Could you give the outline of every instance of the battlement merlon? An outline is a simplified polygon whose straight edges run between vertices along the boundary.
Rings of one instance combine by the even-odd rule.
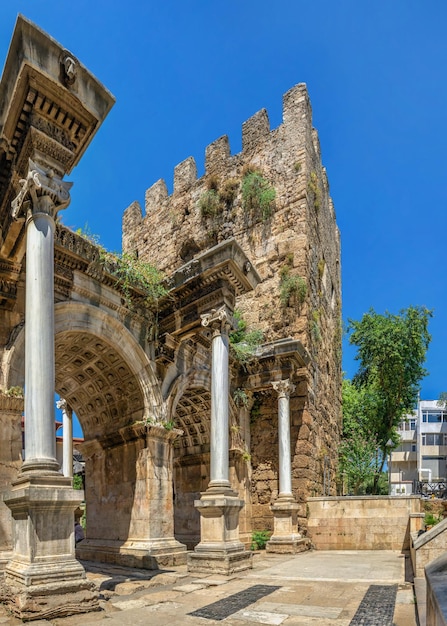
[[[19,14],[15,27],[0,84],[0,144],[6,153],[6,160],[11,161],[19,156],[15,153],[23,143],[23,136],[29,132],[27,128],[29,119],[35,136],[30,139],[33,145],[39,144],[39,151],[43,153],[45,140],[52,140],[57,143],[56,156],[52,164],[61,175],[68,174],[79,161],[96,132],[115,102],[114,97],[74,56],[32,22]]]
[[[228,136],[222,136],[207,146],[205,152],[205,176],[222,171],[232,158],[239,156],[249,159],[259,146],[267,141],[280,129],[293,129],[304,126],[309,133],[315,150],[320,157],[317,133],[312,127],[312,111],[306,85],[301,82],[283,95],[283,123],[276,129],[270,129],[269,117],[266,109],[262,109],[256,113],[242,124],[242,152],[238,155],[231,155]],[[174,167],[174,195],[183,193],[192,187],[197,180],[197,167],[193,157],[189,157]],[[145,214],[149,215],[153,211],[157,211],[170,200],[165,181],[160,179],[146,191],[145,200]]]

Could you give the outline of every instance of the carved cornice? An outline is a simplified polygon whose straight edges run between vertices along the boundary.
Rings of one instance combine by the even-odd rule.
[[[21,414],[24,410],[24,397],[10,396],[0,392],[0,412],[5,413]]]
[[[271,389],[272,380],[276,379],[280,380],[291,379],[295,379],[305,375],[310,361],[310,356],[302,345],[300,341],[289,338],[285,338],[278,341],[263,345],[253,359],[244,365],[244,371],[239,371],[240,379],[240,384],[247,390],[258,391]]]

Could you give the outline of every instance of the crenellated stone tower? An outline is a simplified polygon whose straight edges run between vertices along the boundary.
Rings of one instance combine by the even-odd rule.
[[[206,148],[205,175],[198,179],[195,161],[191,156],[174,169],[174,192],[169,196],[164,180],[159,180],[146,191],[144,215],[137,201],[127,208],[123,218],[123,250],[156,265],[168,275],[207,249],[233,237],[254,265],[262,280],[255,290],[238,297],[237,307],[250,328],[263,330],[265,344],[259,357],[243,367],[233,364],[231,390],[243,390],[250,399],[251,410],[241,427],[249,455],[245,495],[246,530],[272,528],[271,506],[278,495],[278,433],[277,398],[271,383],[281,375],[276,365],[292,340],[298,345],[301,359],[281,370],[295,382],[290,397],[292,473],[292,492],[298,503],[299,527],[305,528],[305,501],[307,496],[334,495],[336,488],[337,453],[341,420],[341,311],[340,238],[325,169],[322,165],[317,131],[312,127],[312,113],[306,85],[299,84],[286,93],[283,100],[283,124],[271,131],[266,110],[260,111],[242,125],[242,153],[231,155],[227,136],[223,136]],[[169,332],[163,333],[163,323],[159,343],[169,342]],[[180,427],[184,426],[174,413],[173,418]],[[179,473],[181,483],[190,479]],[[162,378],[164,365],[159,363],[159,371]]]

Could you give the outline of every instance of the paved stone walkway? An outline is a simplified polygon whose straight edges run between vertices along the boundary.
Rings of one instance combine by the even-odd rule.
[[[209,574],[190,575],[184,566],[156,572],[85,563],[89,578],[95,581],[101,592],[101,611],[67,618],[31,622],[35,626],[160,626],[180,626],[221,624],[227,626],[273,625],[296,626],[416,626],[414,597],[411,583],[405,581],[405,559],[400,553],[388,551],[323,552],[315,551],[293,556],[255,553],[253,570],[229,577]],[[15,626],[22,622],[9,616],[0,607],[0,625]],[[381,605],[388,607],[388,612],[379,610]]]

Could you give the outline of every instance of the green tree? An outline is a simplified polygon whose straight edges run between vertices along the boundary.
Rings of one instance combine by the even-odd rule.
[[[420,382],[427,372],[423,366],[431,337],[428,331],[428,322],[433,313],[425,308],[411,306],[397,315],[387,312],[381,316],[372,309],[362,317],[360,321],[349,320],[350,343],[358,347],[356,358],[360,363],[358,371],[352,381],[356,388],[366,390],[374,397],[374,410],[369,415],[369,427],[371,435],[375,437],[380,452],[379,473],[382,472],[390,447],[387,445],[390,439],[396,446],[399,440],[397,430],[400,421],[406,414],[412,411],[416,402]],[[373,492],[376,493],[379,475],[375,475]]]
[[[339,450],[340,470],[344,480],[348,482],[348,489],[353,491],[356,495],[365,491],[368,483],[372,482],[379,469],[378,444],[375,434],[371,432],[371,424],[375,412],[377,399],[374,393],[368,388],[358,388],[349,379],[344,379],[342,389],[343,425],[342,439]]]

